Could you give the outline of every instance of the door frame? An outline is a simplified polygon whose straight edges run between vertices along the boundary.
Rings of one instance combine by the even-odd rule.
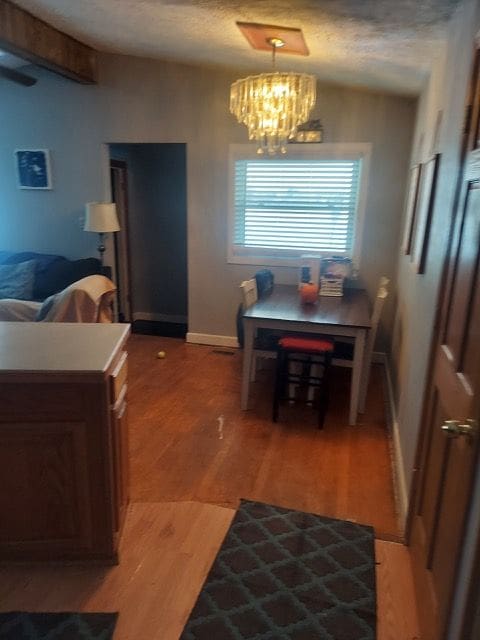
[[[479,637],[478,633],[480,630],[480,593],[478,587],[480,583],[480,532],[477,532],[475,559],[473,563],[473,569],[470,576],[469,585],[465,601],[465,605],[463,609],[460,637],[465,640],[474,640]]]
[[[132,279],[130,240],[129,217],[130,213],[129,208],[128,176],[128,165],[126,161],[112,158],[110,158],[109,163],[110,172],[119,171],[123,173],[124,194],[123,199],[125,204],[124,211],[124,218],[121,222],[123,227],[125,241],[126,255],[121,255],[121,248],[119,240],[116,233],[114,237],[114,252],[118,287],[117,296],[117,304],[119,313],[124,313],[121,302],[121,285],[120,266],[122,262],[126,263],[126,268],[128,284],[126,294],[129,302],[128,307],[130,317],[123,317],[122,321],[133,322],[133,316]],[[111,183],[112,201],[114,197],[113,177],[111,174]]]
[[[421,425],[416,450],[408,510],[406,519],[405,538],[406,544],[410,546],[413,521],[418,503],[424,466],[428,455],[427,441],[430,405],[429,391],[433,378],[437,347],[441,336],[441,323],[450,283],[449,265],[455,246],[454,241],[459,230],[458,220],[459,208],[466,159],[471,141],[469,134],[469,124],[475,110],[480,110],[480,104],[474,104],[475,90],[474,79],[480,75],[480,43],[477,38],[473,51],[470,75],[470,84],[467,90],[466,102],[464,110],[464,123],[460,141],[460,155],[448,237],[444,254],[436,305],[432,336],[430,346],[425,390],[423,395],[421,417]],[[480,582],[480,529],[476,533],[475,551],[469,565],[470,583],[462,607],[460,627],[462,640],[469,640],[475,621],[475,607],[479,599],[477,586]],[[480,447],[477,447],[472,481],[468,494],[468,506],[462,526],[462,542],[465,541],[474,492],[475,480],[480,473]],[[452,614],[456,601],[460,568],[462,559],[462,544],[460,544],[456,560],[456,568],[453,580],[451,602],[446,617],[446,625],[443,631],[445,636],[449,631]],[[479,413],[479,407],[476,407],[475,413]]]

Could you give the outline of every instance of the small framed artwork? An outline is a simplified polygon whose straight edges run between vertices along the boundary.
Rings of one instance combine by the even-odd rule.
[[[412,249],[412,245],[417,218],[417,209],[419,189],[422,166],[421,164],[415,164],[410,171],[410,179],[408,193],[406,202],[405,219],[405,225],[403,243],[403,250],[405,255],[410,255]]]
[[[437,179],[440,161],[440,154],[435,154],[432,158],[423,164],[421,174],[416,214],[417,220],[414,231],[412,259],[418,274],[424,274],[431,228]]]
[[[37,189],[48,190],[52,188],[51,176],[50,155],[49,150],[45,149],[28,150],[24,149],[15,149],[14,154],[17,177],[18,188],[23,189]]]

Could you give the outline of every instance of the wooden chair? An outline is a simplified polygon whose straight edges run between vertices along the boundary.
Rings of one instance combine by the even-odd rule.
[[[274,422],[278,422],[279,408],[281,400],[296,401],[302,388],[307,386],[307,402],[313,402],[313,390],[319,389],[318,408],[318,425],[319,429],[323,428],[325,417],[327,411],[329,398],[329,380],[334,344],[332,340],[320,337],[314,338],[287,336],[279,340],[272,416]],[[292,369],[291,365],[295,365],[295,370]],[[291,395],[293,390],[296,395]]]
[[[366,341],[364,353],[364,366],[362,376],[360,389],[359,408],[360,413],[364,412],[372,361],[372,356],[380,319],[383,311],[385,301],[388,296],[388,291],[387,286],[389,282],[388,278],[382,277],[379,283],[379,287],[376,296],[371,317],[371,324]],[[338,366],[352,368],[353,364],[354,346],[353,341],[346,339],[334,339],[334,350],[332,360],[333,366]]]
[[[345,337],[334,337],[335,348],[332,362],[334,366],[346,367],[347,368],[352,368],[353,364],[354,340],[353,338]],[[384,276],[382,276],[379,281],[377,293],[383,288],[388,291],[388,286],[390,279]],[[372,312],[371,323],[371,329],[369,333],[374,333],[376,337],[377,327],[373,323],[374,318]]]
[[[332,362],[333,366],[337,366],[349,368],[353,368],[354,343],[354,339],[347,337],[334,337],[334,350],[332,358]],[[371,320],[371,328],[368,335],[374,339],[371,345],[370,355],[367,354],[369,342],[368,339],[365,349],[365,356],[364,361],[368,363],[368,373],[363,374],[369,376],[371,363],[370,362],[378,326],[379,317],[375,317],[375,308]],[[387,288],[390,281],[388,277],[382,276],[379,281],[377,296],[379,290]],[[359,401],[359,405],[360,413],[364,411],[365,396],[362,405],[362,394]],[[309,392],[309,400],[313,398],[313,388]],[[362,381],[361,394],[363,387]],[[366,388],[364,392],[366,395]]]
[[[359,412],[364,413],[367,392],[368,388],[371,369],[373,351],[379,323],[383,310],[385,301],[388,296],[388,289],[384,286],[380,286],[377,293],[371,318],[371,326],[366,341],[364,357],[364,366],[361,383],[359,403]]]
[[[258,299],[258,294],[256,280],[255,278],[243,281],[240,285],[240,288],[242,293],[243,301],[244,308],[247,309],[253,305]]]
[[[257,362],[259,358],[275,359],[277,356],[277,348],[278,336],[272,335],[264,331],[262,334],[255,337],[254,346],[252,354],[251,373],[251,381],[254,382],[256,378],[257,366]],[[244,281],[240,284],[242,299],[241,309],[239,309],[239,314],[243,317],[243,312],[257,302],[258,297],[256,279],[252,279]]]

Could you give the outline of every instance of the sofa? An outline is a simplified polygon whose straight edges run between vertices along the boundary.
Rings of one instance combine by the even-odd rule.
[[[0,321],[106,322],[112,319],[112,305],[116,286],[105,275],[106,271],[97,258],[88,258],[71,261],[62,256],[29,252],[18,252],[0,251]]]
[[[34,260],[35,264],[32,301],[42,301],[52,295],[61,291],[69,285],[87,276],[98,274],[109,276],[109,274],[104,272],[100,261],[96,258],[88,258],[71,261],[62,256],[29,252],[18,252],[0,251],[0,265],[13,264],[18,264]]]

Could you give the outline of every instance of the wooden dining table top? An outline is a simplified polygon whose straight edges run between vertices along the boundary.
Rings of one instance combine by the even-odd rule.
[[[342,297],[319,296],[316,304],[301,304],[298,286],[290,285],[275,285],[271,293],[264,297],[258,299],[256,303],[247,309],[244,314],[245,319],[288,321],[295,322],[343,326],[368,329],[371,325],[369,300],[366,291],[362,289],[345,289]]]

